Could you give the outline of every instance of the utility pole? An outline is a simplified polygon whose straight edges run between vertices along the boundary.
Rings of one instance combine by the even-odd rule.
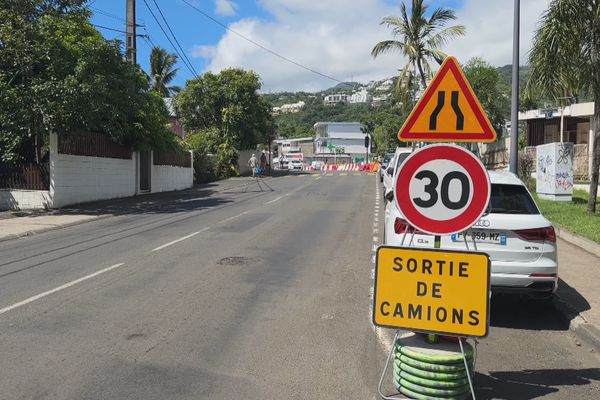
[[[136,29],[136,13],[135,0],[126,0],[126,59],[136,65],[137,60]]]
[[[518,174],[518,117],[519,95],[519,36],[520,14],[520,0],[514,0],[513,40],[512,82],[511,118],[510,147],[510,152],[509,167],[511,173]]]

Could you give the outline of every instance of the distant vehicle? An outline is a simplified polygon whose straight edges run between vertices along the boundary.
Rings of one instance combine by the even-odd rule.
[[[379,175],[380,182],[383,182],[383,177],[385,169],[387,168],[390,162],[393,158],[394,157],[394,153],[389,153],[385,154],[381,163],[381,166],[378,172],[378,177]]]
[[[298,170],[301,171],[303,170],[304,164],[301,160],[297,159],[290,159],[288,163],[288,169],[292,171]]]
[[[536,299],[550,299],[556,290],[558,281],[558,268],[555,230],[551,224],[540,212],[524,184],[513,174],[507,171],[489,171],[491,186],[490,212],[480,219],[469,233],[464,232],[441,236],[441,249],[465,249],[465,233],[472,249],[473,237],[478,250],[487,253],[491,260],[491,288],[493,293],[515,293],[524,294]],[[394,246],[408,246],[412,236],[412,247],[434,248],[434,236],[417,231],[409,226],[393,200],[386,205],[384,224],[384,244]],[[394,192],[388,195],[388,200],[393,199]],[[406,231],[405,243],[401,242]]]
[[[388,198],[385,196],[392,191],[395,180],[396,173],[403,162],[412,152],[412,148],[402,147],[397,147],[393,159],[389,163],[383,174],[384,199]]]

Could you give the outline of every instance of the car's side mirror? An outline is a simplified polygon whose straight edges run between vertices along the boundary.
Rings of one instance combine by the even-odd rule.
[[[394,197],[394,192],[392,189],[385,194],[385,199],[390,202],[393,201]]]
[[[394,168],[392,167],[388,167],[386,171],[386,173],[387,173],[391,176],[393,176],[394,172]]]

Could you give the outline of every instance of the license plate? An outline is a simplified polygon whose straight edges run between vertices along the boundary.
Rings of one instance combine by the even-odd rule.
[[[467,240],[470,241],[475,240],[475,242],[484,243],[493,243],[502,245],[506,245],[507,240],[505,234],[497,232],[492,231],[478,230],[473,231],[456,233],[451,235],[451,239],[455,242],[464,241],[465,235],[467,236]]]

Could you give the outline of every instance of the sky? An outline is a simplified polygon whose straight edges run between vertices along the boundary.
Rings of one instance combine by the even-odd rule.
[[[261,77],[263,93],[286,91],[318,91],[334,86],[340,81],[366,82],[395,76],[406,61],[399,53],[385,54],[373,59],[370,51],[378,41],[392,39],[392,31],[379,23],[384,16],[400,16],[400,0],[136,0],[138,35],[145,35],[137,39],[138,63],[147,71],[152,44],[160,46],[175,54],[176,43],[171,37],[172,45],[150,12],[150,8],[168,35],[169,31],[155,5],[158,5],[181,47],[180,53],[184,53],[191,65],[187,68],[180,56],[175,84],[183,86],[187,80],[208,71],[217,72],[225,68],[236,67],[253,70]],[[452,23],[465,25],[467,34],[448,43],[441,49],[463,63],[474,57],[480,57],[496,67],[512,63],[513,0],[425,0],[431,9],[443,7],[454,9],[458,18]],[[90,0],[93,22],[107,39],[125,40],[124,33],[106,29],[125,31],[126,0]],[[542,13],[548,6],[549,0],[521,0],[520,64],[526,64],[533,34]]]

